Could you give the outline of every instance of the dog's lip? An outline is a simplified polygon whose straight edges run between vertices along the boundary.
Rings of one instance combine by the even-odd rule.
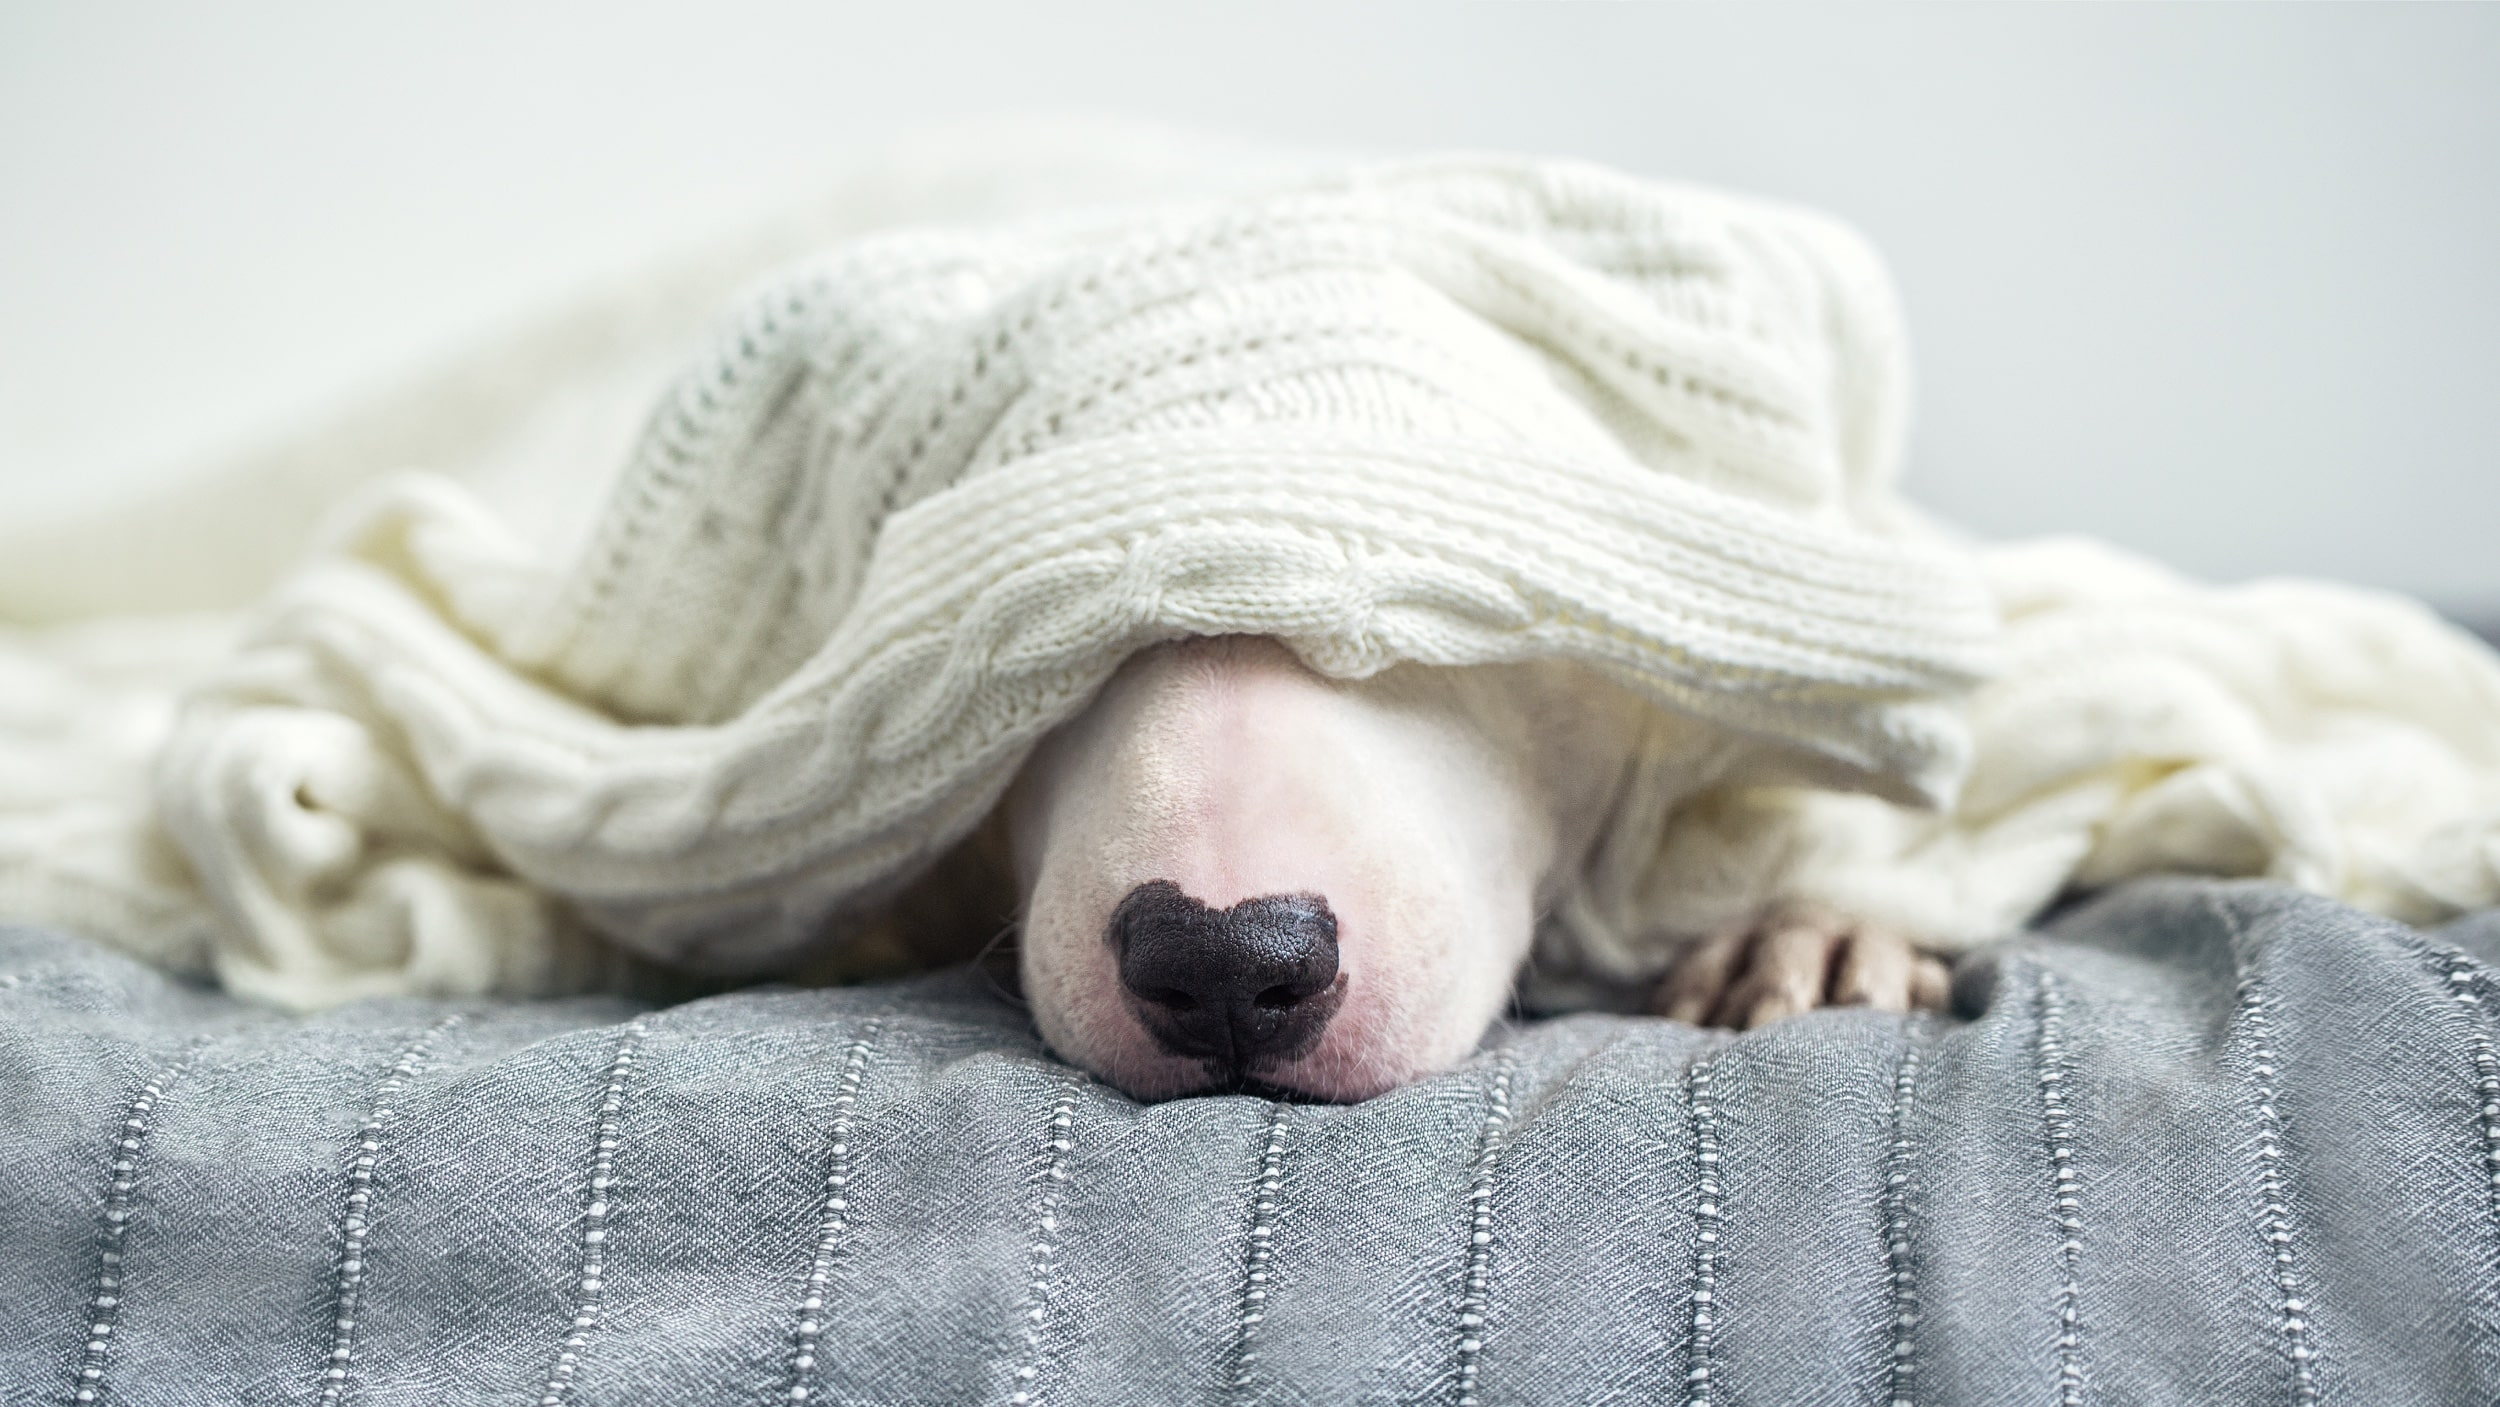
[[[1330,1088],[1325,1070],[1314,1070],[1302,1061],[1269,1062],[1252,1072],[1236,1073],[1216,1062],[1162,1055],[1152,1068],[1096,1072],[1098,1078],[1145,1104],[1200,1098],[1247,1097],[1274,1103],[1314,1106],[1339,1106],[1359,1104],[1403,1088],[1435,1072],[1415,1071],[1402,1078],[1364,1084],[1358,1088]]]
[[[1166,1057],[1170,1067],[1186,1067],[1198,1076],[1193,1080],[1177,1080],[1168,1085],[1161,1081],[1144,1081],[1158,1091],[1150,1094],[1127,1093],[1145,1103],[1160,1103],[1183,1099],[1242,1096],[1278,1103],[1310,1105],[1340,1105],[1360,1102],[1373,1094],[1347,1095],[1297,1087],[1281,1067],[1293,1062],[1269,1062],[1264,1068],[1237,1074],[1218,1061],[1184,1057]]]
[[[1375,1096],[1370,1095],[1354,1096],[1334,1095],[1301,1089],[1255,1076],[1236,1081],[1219,1079],[1204,1086],[1140,1099],[1146,1103],[1166,1103],[1180,1100],[1241,1097],[1279,1104],[1314,1106],[1335,1106],[1355,1104]]]
[[[1290,1067],[1300,1062],[1269,1062],[1264,1070],[1236,1075],[1216,1062],[1157,1053],[1147,1068],[1106,1069],[1082,1062],[1071,1062],[1086,1068],[1095,1078],[1142,1104],[1158,1104],[1188,1099],[1244,1097],[1275,1103],[1314,1106],[1348,1105],[1360,1103],[1412,1082],[1408,1079],[1358,1093],[1329,1092],[1295,1085]],[[1044,1050],[1065,1062],[1066,1053],[1045,1042]]]

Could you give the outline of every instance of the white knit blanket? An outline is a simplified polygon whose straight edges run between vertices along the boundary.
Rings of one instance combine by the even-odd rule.
[[[721,972],[766,972],[843,939],[846,923],[976,825],[1032,744],[1143,644],[1193,633],[1270,633],[1328,674],[1562,655],[1752,740],[1747,763],[1701,796],[1635,796],[1548,941],[1606,977],[1654,974],[1681,939],[1777,898],[1819,898],[1949,947],[2005,932],[2069,887],[2161,868],[2269,876],[2418,921],[2500,901],[2500,662],[2406,601],[2310,583],[2211,590],[2079,542],[1975,549],[1924,525],[1895,498],[1906,361],[1881,265],[1850,233],[1814,215],[1566,164],[1445,159],[1305,174],[1091,133],[1079,141],[913,152],[850,180],[818,221],[668,270],[267,459],[76,530],[0,546],[0,687],[0,914],[78,930],[293,1006],[382,992],[548,992],[599,982],[616,947]],[[783,250],[861,227],[1178,191],[1193,199],[854,239],[764,280],[689,360],[688,313]],[[312,552],[295,525],[330,515]]]

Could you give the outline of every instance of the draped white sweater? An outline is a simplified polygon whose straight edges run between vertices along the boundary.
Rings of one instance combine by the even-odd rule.
[[[98,618],[0,634],[0,917],[56,922],[294,1006],[383,992],[552,991],[599,981],[611,946],[718,972],[766,972],[844,939],[846,923],[978,824],[1031,746],[1142,645],[1191,633],[1268,633],[1327,674],[1563,656],[1746,738],[1748,763],[1695,797],[1663,782],[1632,799],[1546,941],[1603,977],[1654,974],[1682,939],[1780,898],[1818,898],[1949,948],[2006,932],[2066,888],[2159,869],[2267,875],[2414,920],[2500,901],[2500,662],[2406,601],[2310,583],[2210,590],[2082,542],[1976,549],[1924,525],[1894,494],[1906,409],[1905,353],[1884,271],[1860,240],[1819,216],[1565,163],[1444,158],[1252,179],[1211,197],[848,240],[763,282],[656,399],[644,367],[677,339],[666,317],[625,336],[544,337],[485,399],[416,391],[397,413],[479,421],[445,473],[384,477],[338,513],[325,543],[239,616]],[[179,529],[144,507],[29,552],[52,576],[0,575],[0,613],[33,616],[47,591]],[[406,436],[333,434],[319,484],[368,476]],[[1167,153],[1096,154],[1140,190],[1184,166]],[[606,494],[570,535],[511,520]],[[202,531],[248,504],[263,476],[231,478]],[[1034,154],[956,164],[1002,187]],[[618,468],[609,428],[648,408]]]

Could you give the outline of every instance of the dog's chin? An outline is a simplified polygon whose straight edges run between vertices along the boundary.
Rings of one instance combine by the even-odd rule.
[[[1348,1103],[1372,1098],[1456,1065],[1474,1051],[1498,1012],[1500,993],[1439,993],[1428,999],[1400,1000],[1390,993],[1368,989],[1360,974],[1349,974],[1341,1006],[1319,1039],[1297,1054],[1236,1069],[1227,1061],[1174,1052],[1122,1001],[1097,988],[1081,999],[1064,1003],[1038,999],[1033,1005],[1043,1035],[1056,1053],[1134,1098],[1147,1102],[1211,1095],[1239,1094],[1297,1102]]]
[[[1370,1099],[1434,1073],[1456,1061],[1427,1063],[1354,1049],[1351,1042],[1327,1041],[1309,1054],[1291,1060],[1258,1064],[1246,1071],[1236,1071],[1223,1061],[1168,1054],[1142,1039],[1135,1043],[1123,1042],[1080,1063],[1109,1084],[1143,1102],[1235,1094],[1292,1102],[1349,1103]]]

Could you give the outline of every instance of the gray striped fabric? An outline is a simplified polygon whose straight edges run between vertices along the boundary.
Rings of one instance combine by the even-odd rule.
[[[2500,914],[2428,936],[2259,885],[2139,884],[2007,952],[1967,1022],[1824,1012],[1739,1038],[1658,1021],[1587,1015],[1502,1030],[1466,1068],[1353,1108],[1213,1097],[1142,1108],[1046,1057],[1020,1014],[962,974],[867,990],[758,990],[647,1012],[616,1001],[496,1005],[371,1004],[301,1021],[245,1009],[52,935],[0,934],[0,1377],[8,1403],[1970,1403],[2490,1403],[2500,1398],[2500,1069],[2494,1049]]]

